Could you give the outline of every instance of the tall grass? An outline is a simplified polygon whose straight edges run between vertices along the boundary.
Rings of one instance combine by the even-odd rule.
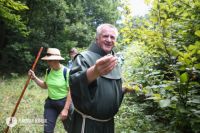
[[[12,133],[42,133],[43,131],[43,123],[36,120],[38,120],[43,119],[44,103],[47,96],[47,90],[39,88],[33,81],[30,81],[30,82],[22,99],[18,107],[18,109],[15,115],[18,121],[16,126],[9,130],[11,131],[12,129]],[[1,89],[0,96],[0,132],[3,132],[6,127],[7,127],[6,122],[6,118],[10,117],[13,111],[19,97],[24,87],[25,83],[27,79],[27,76],[13,76],[12,78],[6,79],[0,78],[0,91]],[[65,132],[62,124],[58,118],[58,121],[55,129],[55,133],[63,133]]]
[[[43,119],[44,103],[47,96],[47,90],[40,88],[31,80],[22,99],[15,116],[19,120],[25,120],[25,122],[19,121],[16,126],[11,129],[13,133],[43,133],[43,124],[39,123],[29,122],[29,120]],[[152,131],[153,126],[151,124],[151,119],[146,117],[143,113],[142,109],[141,104],[139,105],[132,100],[131,101],[132,95],[126,95],[118,113],[115,117],[115,132],[117,133],[142,132]],[[6,122],[6,118],[10,117],[12,113],[16,103],[24,87],[25,83],[27,79],[27,76],[14,76],[8,79],[3,79],[1,75],[0,80],[0,117],[0,133],[3,133],[4,129],[7,127]],[[65,133],[63,126],[59,118],[55,129],[55,133]]]

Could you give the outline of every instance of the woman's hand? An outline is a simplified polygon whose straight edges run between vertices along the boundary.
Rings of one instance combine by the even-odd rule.
[[[35,83],[42,88],[47,89],[47,86],[45,82],[37,77],[34,72],[33,70],[32,72],[31,68],[28,72],[28,74]]]
[[[66,109],[65,108],[61,111],[60,115],[60,118],[62,121],[66,119],[68,115],[68,109]]]
[[[28,74],[31,78],[33,81],[36,77],[36,76],[34,72],[33,70],[32,72],[31,68],[28,72]]]

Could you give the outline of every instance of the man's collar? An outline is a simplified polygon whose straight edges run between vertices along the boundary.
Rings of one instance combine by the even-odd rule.
[[[100,48],[97,43],[92,43],[88,50],[95,53],[99,54],[100,56],[104,56],[108,54]],[[112,53],[113,53],[113,52],[112,51]]]

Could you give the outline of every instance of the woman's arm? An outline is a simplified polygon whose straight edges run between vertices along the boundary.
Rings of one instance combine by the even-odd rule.
[[[35,71],[29,70],[28,75],[32,77],[30,78],[39,86],[44,89],[47,89],[47,86],[45,82],[37,77],[34,72]]]
[[[62,120],[63,120],[67,118],[70,106],[71,102],[72,102],[71,97],[71,93],[69,88],[69,92],[66,100],[65,105],[63,109],[60,114],[61,121]]]

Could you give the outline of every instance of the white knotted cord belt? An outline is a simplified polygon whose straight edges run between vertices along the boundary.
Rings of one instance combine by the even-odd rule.
[[[76,112],[80,114],[82,117],[83,118],[82,125],[81,133],[84,133],[85,129],[85,122],[86,118],[92,120],[100,122],[106,122],[112,119],[113,118],[106,119],[104,120],[95,118],[91,116],[85,114],[81,112],[75,108],[74,108]]]

